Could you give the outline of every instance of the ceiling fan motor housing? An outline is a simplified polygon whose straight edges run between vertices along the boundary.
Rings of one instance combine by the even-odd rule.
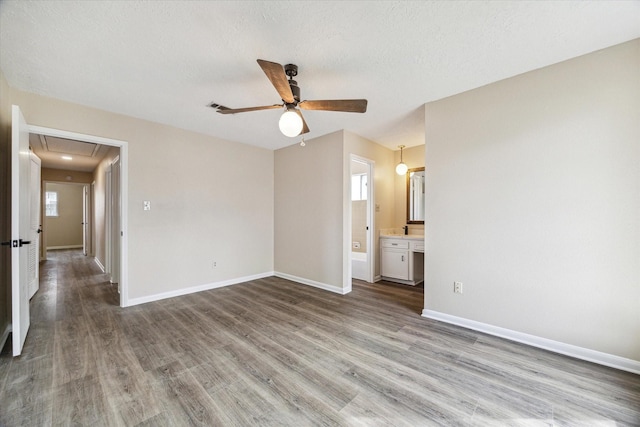
[[[300,102],[300,89],[297,84],[297,81],[293,80],[293,77],[297,76],[298,72],[298,66],[294,64],[286,64],[284,67],[285,74],[289,77],[289,85],[291,89],[294,98],[296,102]]]
[[[289,85],[291,89],[294,98],[296,102],[300,102],[300,89],[295,80],[289,80]]]

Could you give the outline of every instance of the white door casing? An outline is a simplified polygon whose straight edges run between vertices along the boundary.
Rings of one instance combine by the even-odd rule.
[[[11,188],[11,256],[12,276],[11,280],[12,298],[12,335],[13,357],[21,354],[30,324],[29,301],[28,264],[29,245],[23,243],[29,239],[30,229],[30,184],[30,159],[28,126],[18,106],[12,105],[12,133],[11,172],[12,181]]]
[[[118,241],[119,251],[118,268],[119,266],[119,281],[118,285],[121,290],[120,295],[120,307],[128,307],[128,261],[127,246],[128,236],[127,232],[128,222],[128,145],[127,141],[119,140],[46,127],[30,125],[29,132],[36,134],[105,145],[113,147],[118,147],[120,152],[119,159],[119,190],[120,210],[119,227],[120,233]],[[106,238],[106,242],[110,242],[111,238]]]

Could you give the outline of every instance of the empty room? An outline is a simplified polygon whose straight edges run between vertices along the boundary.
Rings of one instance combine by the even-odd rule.
[[[281,426],[640,425],[640,1],[30,1],[2,0],[0,12],[0,426],[90,425],[95,426]]]

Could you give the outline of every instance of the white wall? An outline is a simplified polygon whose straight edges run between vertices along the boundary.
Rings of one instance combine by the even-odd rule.
[[[425,105],[427,177],[425,309],[431,310],[638,361],[640,359],[640,42],[636,40]],[[453,294],[453,281],[464,282],[464,294]]]
[[[129,157],[128,220],[129,299],[140,302],[158,295],[167,295],[187,289],[228,282],[240,278],[268,274],[273,271],[273,151],[227,141],[155,123],[10,89],[10,102],[20,106],[28,124],[127,141]],[[143,211],[143,200],[151,201],[152,211]],[[213,260],[217,262],[217,268],[212,267]]]

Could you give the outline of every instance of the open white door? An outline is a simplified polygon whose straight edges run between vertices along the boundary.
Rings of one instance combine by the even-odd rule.
[[[118,283],[118,293],[121,289],[120,284],[120,266],[121,244],[121,223],[120,225],[121,213],[120,182],[120,158],[118,155],[113,161],[111,165],[111,234],[111,283]]]
[[[41,160],[32,152],[30,152],[29,172],[30,174],[30,227],[28,240],[32,242],[28,247],[28,276],[29,300],[39,290],[39,254],[40,248],[41,218],[40,202],[41,200],[41,182],[40,178],[41,174]]]
[[[28,126],[18,106],[12,105],[12,171],[11,200],[12,222],[11,230],[12,299],[12,326],[13,356],[20,356],[30,324],[29,310],[28,255],[30,227],[30,159]]]
[[[90,205],[89,190],[89,186],[85,185],[83,188],[83,217],[82,221],[83,231],[83,253],[86,257],[90,252],[90,235],[89,222],[90,214],[89,209]]]

